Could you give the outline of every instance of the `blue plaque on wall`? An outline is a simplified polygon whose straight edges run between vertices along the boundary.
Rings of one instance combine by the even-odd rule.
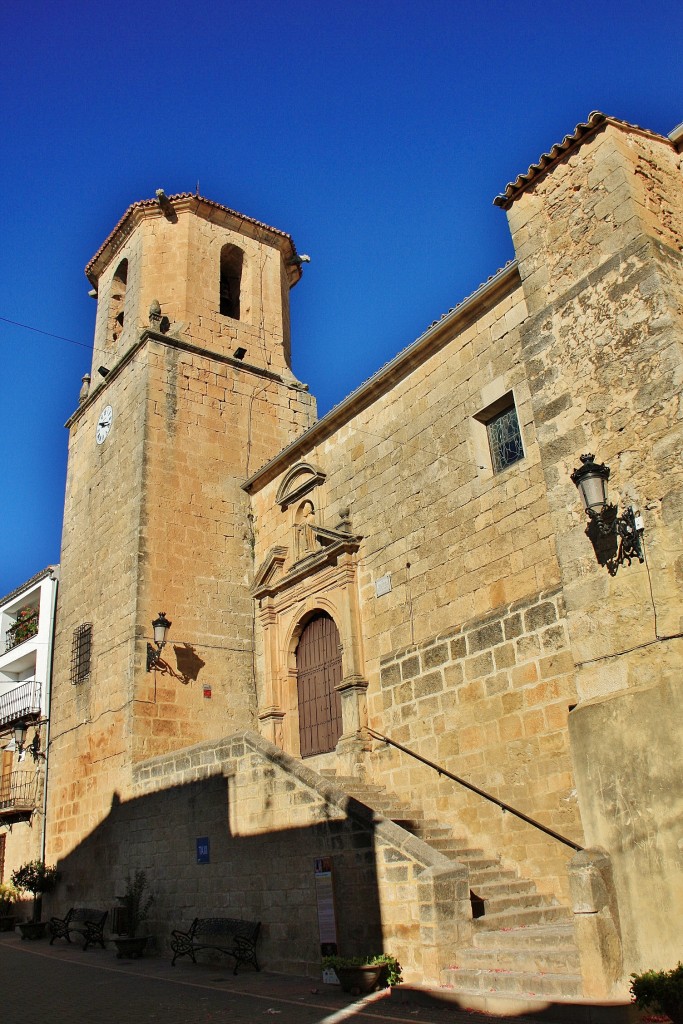
[[[196,840],[197,862],[199,864],[208,864],[210,861],[210,856],[209,837],[203,837]]]

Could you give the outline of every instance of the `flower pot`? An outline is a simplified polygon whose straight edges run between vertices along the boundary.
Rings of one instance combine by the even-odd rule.
[[[387,987],[388,964],[373,964],[371,965],[359,965],[335,968],[336,973],[343,991],[354,995],[365,994]]]
[[[134,937],[128,936],[120,936],[113,939],[117,948],[117,958],[138,958],[144,955],[144,952],[149,936],[138,936]]]
[[[18,924],[22,935],[22,940],[37,940],[45,937],[48,922],[38,921],[39,922],[31,921]]]
[[[16,916],[10,915],[0,915],[0,932],[8,932],[14,930],[17,922]]]

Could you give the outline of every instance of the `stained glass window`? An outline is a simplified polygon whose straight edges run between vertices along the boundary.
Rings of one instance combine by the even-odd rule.
[[[512,404],[492,418],[487,424],[487,430],[494,473],[500,472],[524,457],[524,453],[520,429],[515,406]]]

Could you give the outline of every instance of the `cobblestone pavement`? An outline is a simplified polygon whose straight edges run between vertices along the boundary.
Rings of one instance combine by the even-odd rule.
[[[426,1006],[419,993],[403,990],[361,998],[344,995],[336,986],[327,986],[312,979],[246,971],[235,977],[227,966],[182,962],[172,968],[168,959],[149,957],[135,961],[119,961],[110,950],[91,949],[87,951],[61,943],[51,948],[47,941],[23,942],[16,933],[0,936],[0,1014],[2,1021],[26,1024],[240,1024],[271,1021],[277,1024],[349,1024],[375,1021],[399,1024],[479,1024],[501,1018],[464,1010],[449,1001]],[[565,1013],[560,1016],[514,1016],[515,1024],[572,1024],[572,1016]],[[576,1021],[588,1019],[582,1014],[577,1014]]]

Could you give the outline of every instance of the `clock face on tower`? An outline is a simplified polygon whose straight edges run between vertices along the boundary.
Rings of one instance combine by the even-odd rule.
[[[98,419],[96,431],[96,440],[98,445],[102,444],[105,440],[109,433],[112,425],[113,417],[113,411],[111,406],[107,405],[102,410]]]

